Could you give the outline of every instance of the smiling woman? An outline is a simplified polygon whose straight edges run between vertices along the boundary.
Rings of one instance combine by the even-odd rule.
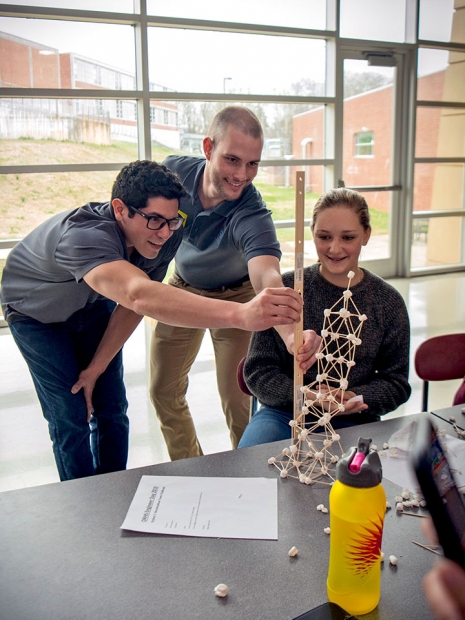
[[[352,271],[356,274],[352,280],[352,286],[357,284],[363,279],[363,272],[358,265],[359,258],[362,247],[366,245],[370,237],[371,231],[369,210],[365,199],[358,193],[343,189],[338,189],[327,193],[318,200],[313,211],[312,228],[318,259],[320,263],[320,273],[327,281],[337,286],[344,287],[347,283],[347,272]]]
[[[354,272],[350,287],[351,298],[360,315],[368,317],[364,326],[363,340],[354,355],[355,364],[351,371],[347,388],[343,396],[344,410],[332,418],[331,423],[334,429],[379,420],[381,416],[395,409],[407,400],[411,391],[408,379],[410,331],[407,311],[401,295],[385,281],[358,265],[361,248],[368,242],[371,230],[367,202],[358,192],[344,188],[328,191],[316,202],[313,212],[312,228],[319,262],[304,270],[304,328],[322,332],[325,312],[337,304],[348,284],[348,272]],[[293,416],[294,384],[294,359],[284,348],[273,330],[253,334],[244,369],[244,376],[249,389],[258,399],[262,406],[253,416],[242,437],[239,448],[290,438],[291,430],[289,423]],[[316,364],[305,373],[304,385],[316,383],[318,370]],[[283,284],[294,287],[294,275],[291,271],[283,276]],[[339,346],[335,338],[334,347]]]

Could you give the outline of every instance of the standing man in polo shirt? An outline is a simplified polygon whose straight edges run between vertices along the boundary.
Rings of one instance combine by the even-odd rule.
[[[201,296],[246,303],[266,287],[283,287],[279,266],[281,254],[270,212],[252,182],[257,174],[263,146],[263,132],[258,118],[244,106],[228,106],[217,114],[203,143],[205,158],[170,156],[163,163],[177,173],[189,194],[180,201],[180,211],[185,218],[183,240],[176,256],[176,270],[168,284]],[[150,395],[172,460],[202,455],[201,449],[186,399],[189,371],[198,353],[205,330],[173,327],[158,321],[152,338]],[[237,447],[249,417],[249,400],[237,386],[236,371],[239,362],[247,352],[251,334],[240,329],[210,329],[214,347],[218,388],[233,447]],[[306,341],[299,352],[299,360],[305,370],[313,361],[318,339],[313,332],[306,334]],[[277,327],[289,351],[293,352],[293,325]]]

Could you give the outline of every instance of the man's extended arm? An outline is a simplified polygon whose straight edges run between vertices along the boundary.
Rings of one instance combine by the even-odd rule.
[[[150,280],[146,274],[126,261],[115,261],[96,267],[83,276],[88,285],[102,295],[118,303],[100,344],[89,366],[82,372],[71,390],[75,394],[83,388],[87,406],[89,420],[92,409],[92,392],[98,378],[104,371],[132,333],[144,315],[160,320],[171,325],[191,327],[234,327],[251,331],[267,329],[275,324],[285,324],[297,321],[301,308],[301,300],[291,289],[268,289],[246,304],[241,304],[197,296],[173,287]]]
[[[232,327],[252,331],[261,331],[275,325],[290,325],[299,320],[302,304],[299,295],[289,288],[265,289],[250,302],[243,304],[198,296],[168,285],[153,281],[138,268],[126,261],[122,260],[103,264],[92,269],[84,277],[85,282],[97,292],[142,316],[149,316],[174,326],[202,328],[227,328]]]
[[[279,260],[275,256],[267,255],[263,255],[252,258],[248,262],[248,272],[254,289],[257,294],[266,287],[278,287],[283,286],[282,278],[280,273]],[[304,333],[304,341],[298,352],[297,359],[300,363],[300,366],[304,372],[315,362],[315,355],[320,345],[321,339],[313,330],[306,330]],[[294,353],[294,325],[292,324],[274,326],[284,342],[288,351],[292,354]]]

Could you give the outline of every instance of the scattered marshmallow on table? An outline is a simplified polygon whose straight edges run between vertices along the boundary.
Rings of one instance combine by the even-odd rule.
[[[223,598],[227,596],[228,592],[228,587],[226,584],[220,583],[215,587],[214,592],[217,596]]]

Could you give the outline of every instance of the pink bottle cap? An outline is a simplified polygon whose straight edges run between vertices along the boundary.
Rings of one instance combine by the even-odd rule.
[[[357,452],[354,457],[352,461],[349,465],[349,470],[353,473],[357,473],[359,472],[361,468],[361,464],[362,464],[366,456],[365,454],[361,452]]]

